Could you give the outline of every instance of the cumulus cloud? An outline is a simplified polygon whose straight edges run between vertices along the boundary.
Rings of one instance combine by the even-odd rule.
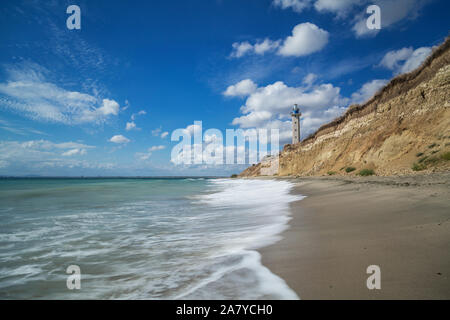
[[[238,58],[242,57],[243,56],[250,51],[254,50],[253,49],[253,45],[252,45],[247,41],[243,42],[236,42],[232,44],[233,52],[232,50],[231,57]]]
[[[259,55],[263,55],[267,52],[275,50],[279,45],[281,41],[273,41],[269,39],[265,39],[264,41],[255,43],[254,46],[247,41],[241,42],[236,42],[232,44],[233,51],[230,56],[233,58],[239,58],[247,54],[251,53]]]
[[[311,23],[302,23],[295,26],[292,31],[292,35],[282,40],[273,41],[269,39],[266,39],[262,42],[257,43],[253,45],[247,41],[239,43],[232,43],[233,50],[230,57],[239,58],[250,53],[262,55],[267,52],[274,51],[279,55],[286,56],[304,56],[321,50],[328,42],[329,33],[322,29]]]
[[[71,125],[85,123],[96,123],[105,121],[110,116],[117,116],[120,107],[116,101],[108,99],[100,99],[89,94],[75,91],[70,91],[60,87],[55,84],[48,81],[44,75],[43,69],[34,64],[23,64],[7,69],[7,81],[0,84],[0,107],[14,111],[34,120],[46,122],[57,122]]]
[[[130,140],[122,135],[113,135],[115,136],[111,137],[109,141],[114,143],[121,144],[125,144],[129,142],[130,142]]]
[[[425,59],[431,54],[433,48],[427,47],[422,47],[415,50],[411,47],[403,48],[398,50],[394,50],[387,53],[385,55],[379,65],[393,71],[394,73],[398,74],[410,72],[420,66]]]
[[[312,0],[274,0],[273,3],[274,6],[279,7],[282,9],[287,9],[289,8],[298,13],[300,13],[311,4]]]
[[[429,0],[379,0],[367,1],[367,0],[362,3],[366,6],[369,4],[374,4],[379,6],[381,11],[381,29],[388,28],[401,21],[407,19],[415,19],[418,15],[423,6],[430,2]],[[365,6],[362,12],[359,13],[354,20],[354,25],[352,29],[357,37],[370,36],[375,35],[380,31],[367,29],[366,22],[368,16],[365,12]]]
[[[240,110],[242,115],[233,119],[232,124],[237,125],[241,128],[279,129],[281,141],[287,141],[291,136],[291,129],[290,112],[293,105],[298,104],[301,108],[303,114],[302,119],[302,130],[303,134],[309,133],[320,125],[332,119],[346,109],[342,107],[349,100],[341,96],[339,87],[336,87],[331,84],[321,84],[313,85],[313,77],[310,75],[308,84],[298,87],[291,87],[280,81],[258,88],[253,92],[248,95],[244,105]]]
[[[246,79],[239,82],[234,85],[230,85],[223,94],[226,96],[246,96],[252,93],[256,90],[257,86],[253,81],[249,79]]]
[[[308,55],[315,52],[320,51],[328,42],[329,33],[322,29],[311,23],[302,23],[295,26],[292,32],[292,35],[286,38],[283,43],[278,52],[280,55],[287,56],[296,56],[296,57]]]
[[[357,92],[353,93],[351,99],[352,103],[356,103],[359,104],[367,101],[368,100],[380,89],[389,81],[385,79],[375,79],[364,84]]]
[[[414,19],[420,14],[420,10],[432,0],[273,0],[273,5],[282,9],[291,9],[296,12],[299,13],[308,8],[313,7],[318,13],[329,13],[333,14],[338,18],[345,18],[352,14],[355,18],[351,20],[352,29],[357,37],[370,36],[375,36],[380,30],[372,30],[367,28],[366,23],[368,16],[365,9],[370,5],[378,5],[381,10],[381,17],[382,29],[387,28],[401,21],[408,19]]]
[[[275,49],[279,46],[280,41],[273,41],[269,39],[266,39],[262,42],[256,43],[253,47],[255,53],[261,55],[265,54],[266,52],[271,51]]]
[[[137,128],[135,123],[133,121],[131,122],[127,122],[126,125],[126,130],[129,131]]]
[[[119,105],[116,101],[107,99],[103,99],[102,104],[102,106],[97,110],[100,112],[105,115],[111,115],[109,114],[116,115],[117,115],[119,111]]]
[[[319,12],[331,12],[335,14],[339,17],[343,17],[347,15],[348,11],[349,11],[356,5],[358,5],[364,2],[364,0],[338,0],[340,1],[332,0],[317,0],[314,5],[315,9]]]

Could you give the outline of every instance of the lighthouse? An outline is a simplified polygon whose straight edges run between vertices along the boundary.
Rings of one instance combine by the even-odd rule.
[[[300,142],[300,119],[301,113],[297,104],[295,104],[291,113],[292,119],[292,144],[296,144],[296,143]]]

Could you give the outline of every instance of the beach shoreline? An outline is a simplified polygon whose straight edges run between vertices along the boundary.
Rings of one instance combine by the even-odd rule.
[[[281,235],[283,239],[272,245],[260,249],[263,264],[280,277],[303,299],[450,299],[450,255],[449,251],[450,237],[450,173],[396,177],[349,177],[285,178],[295,183],[294,193],[304,195],[305,199],[291,203],[291,218],[288,229]],[[381,289],[368,290],[366,283],[368,276],[366,270],[369,265],[378,265],[381,270]]]

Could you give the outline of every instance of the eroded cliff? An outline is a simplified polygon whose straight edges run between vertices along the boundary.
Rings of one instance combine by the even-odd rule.
[[[278,176],[294,175],[306,176],[311,175],[357,174],[364,170],[362,173],[382,175],[411,174],[416,172],[445,171],[450,169],[450,41],[448,38],[419,68],[409,73],[396,77],[365,104],[350,106],[344,115],[321,127],[312,135],[296,145],[285,145],[279,159]],[[254,176],[261,175],[261,163],[245,169],[239,176]]]

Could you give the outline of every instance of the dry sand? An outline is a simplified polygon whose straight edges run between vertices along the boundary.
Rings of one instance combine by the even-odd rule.
[[[291,180],[297,184],[295,191],[308,197],[293,204],[291,226],[283,235],[284,239],[269,247],[261,249],[263,264],[286,281],[289,286],[303,299],[450,299],[450,173],[403,177],[331,178],[299,178]],[[369,290],[366,285],[367,277],[366,270],[369,265],[378,265],[381,269],[381,290]]]

